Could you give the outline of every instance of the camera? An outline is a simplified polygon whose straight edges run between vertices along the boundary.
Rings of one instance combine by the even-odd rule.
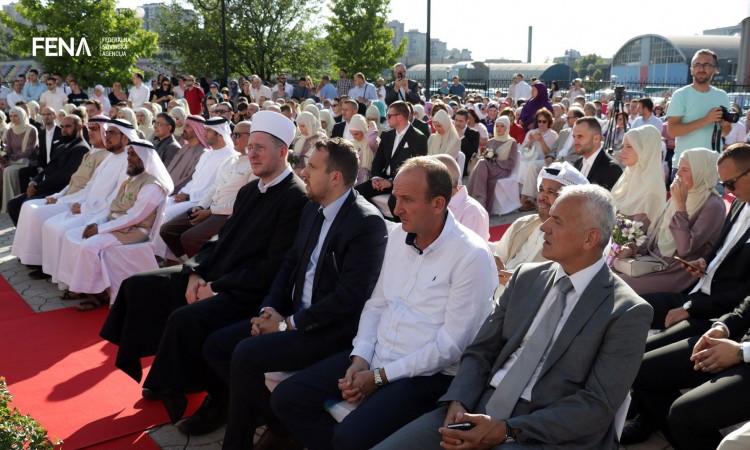
[[[622,102],[624,94],[626,87],[625,85],[619,85],[615,86],[615,101],[618,102]]]
[[[402,72],[398,73],[397,76],[398,80],[400,80],[404,79],[404,73],[400,73]]]
[[[725,107],[724,106],[720,106],[720,107],[722,111],[722,115],[721,119],[728,122],[732,123],[736,123],[739,121],[740,117],[740,113],[736,112],[733,110],[729,110]]]

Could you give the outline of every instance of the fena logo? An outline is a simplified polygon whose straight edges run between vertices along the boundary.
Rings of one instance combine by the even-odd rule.
[[[32,40],[32,52],[33,56],[37,56],[37,51],[42,50],[45,56],[49,57],[66,56],[79,56],[84,53],[87,56],[92,56],[87,41],[85,37],[80,39],[77,46],[75,44],[75,38],[70,38],[66,41],[64,38],[56,37],[34,37]]]

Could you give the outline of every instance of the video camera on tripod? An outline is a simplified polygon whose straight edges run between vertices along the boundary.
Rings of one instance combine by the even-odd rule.
[[[611,109],[611,113],[606,132],[606,139],[604,145],[604,147],[609,154],[612,155],[615,149],[615,145],[617,138],[617,117],[623,110],[623,99],[626,88],[626,85],[616,85],[614,88],[614,94],[613,107],[608,110],[608,116]],[[625,131],[627,131],[627,120],[625,120]]]

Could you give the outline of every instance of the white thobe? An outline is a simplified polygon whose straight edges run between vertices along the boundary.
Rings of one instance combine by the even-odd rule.
[[[42,266],[44,273],[51,275],[53,282],[59,282],[56,273],[61,261],[63,237],[69,229],[92,223],[104,223],[109,212],[109,207],[116,195],[122,182],[127,178],[127,155],[125,151],[119,154],[112,154],[103,160],[84,189],[73,194],[59,198],[57,202],[69,205],[73,203],[81,203],[81,213],[73,215],[70,211],[61,213],[47,219],[43,222],[41,235],[42,255]]]
[[[258,178],[253,174],[249,160],[248,155],[236,155],[229,159],[220,167],[217,182],[214,191],[208,193],[198,202],[198,206],[211,210],[212,214],[225,215],[231,215],[238,191],[246,184]]]
[[[98,227],[98,234],[87,239],[81,237],[86,226],[80,226],[67,231],[63,240],[61,253],[65,256],[65,263],[59,265],[56,275],[58,281],[67,285],[71,292],[96,294],[102,292],[110,286],[110,277],[102,263],[101,254],[104,249],[123,244],[110,232],[131,227],[143,221],[161,205],[165,198],[165,191],[159,186],[153,183],[145,186],[139,191],[135,204],[123,215],[113,220],[102,223]]]

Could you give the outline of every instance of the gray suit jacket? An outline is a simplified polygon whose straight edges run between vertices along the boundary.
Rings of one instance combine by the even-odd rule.
[[[563,160],[573,164],[579,156],[575,152],[573,148],[569,149],[568,153],[562,160],[559,156],[559,153],[562,148],[567,140],[573,129],[569,128],[560,131],[558,138],[553,146],[550,150],[550,155],[552,155],[555,161]]]
[[[521,440],[534,440],[548,445],[579,449],[618,449],[613,418],[624,399],[640,366],[644,351],[644,345],[653,314],[653,309],[605,265],[595,276],[580,298],[550,350],[532,393],[530,414],[509,419],[510,426],[522,429]],[[459,401],[473,412],[485,406],[477,404],[492,376],[519,346],[553,282],[557,264],[549,262],[537,264],[524,264],[514,274],[493,312],[482,326],[476,338],[463,354],[458,371],[448,391],[439,401]]]

